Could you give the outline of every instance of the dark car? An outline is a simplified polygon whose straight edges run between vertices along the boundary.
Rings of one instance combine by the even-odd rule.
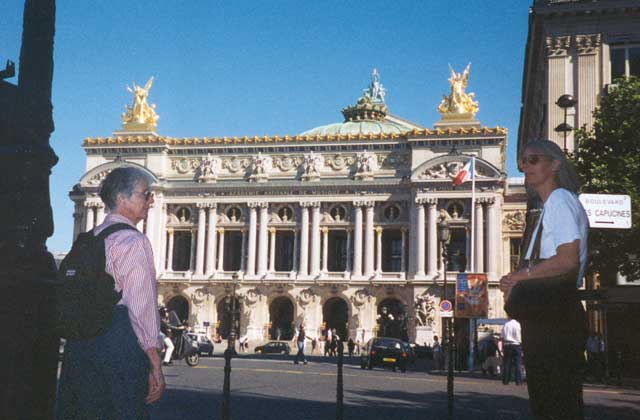
[[[291,349],[290,348],[289,343],[280,341],[272,341],[263,345],[255,347],[255,353],[270,354],[286,354],[286,355],[290,354]]]
[[[391,366],[395,372],[397,367],[403,372],[405,372],[408,364],[410,363],[410,351],[409,344],[399,339],[383,337],[377,337],[371,339],[362,347],[360,357],[360,364],[362,369],[366,368],[371,369],[378,366]]]
[[[213,356],[214,346],[210,339],[205,334],[193,333],[188,333],[189,338],[196,342],[198,346],[198,350],[199,354],[205,354],[209,356]]]

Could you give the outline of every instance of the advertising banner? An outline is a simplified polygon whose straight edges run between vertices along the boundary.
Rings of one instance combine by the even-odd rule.
[[[455,317],[460,318],[486,318],[488,315],[488,293],[487,276],[483,273],[458,273],[456,281]]]

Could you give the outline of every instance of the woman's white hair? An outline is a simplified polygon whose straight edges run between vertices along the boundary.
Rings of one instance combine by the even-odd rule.
[[[555,143],[549,140],[536,140],[527,143],[523,149],[519,158],[523,157],[526,151],[529,151],[550,157],[551,159],[559,162],[559,167],[556,173],[556,181],[560,187],[577,194],[582,185],[582,183],[571,163],[567,159],[561,148]],[[531,193],[530,189],[527,189],[529,193]]]

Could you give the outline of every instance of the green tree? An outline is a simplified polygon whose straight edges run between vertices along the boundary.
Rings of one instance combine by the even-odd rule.
[[[615,88],[602,98],[600,106],[594,113],[595,120],[593,130],[577,130],[576,137],[578,148],[574,158],[577,170],[585,182],[582,192],[610,194],[626,194],[630,196],[632,209],[632,229],[592,229],[589,235],[590,260],[588,269],[592,272],[601,272],[604,284],[614,281],[616,271],[632,279],[640,279],[640,93],[640,78],[617,79]]]

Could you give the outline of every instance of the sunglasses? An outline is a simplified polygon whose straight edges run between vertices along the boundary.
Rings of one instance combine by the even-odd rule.
[[[153,192],[149,190],[145,190],[144,192],[139,192],[135,191],[135,193],[141,195],[147,201],[151,199],[154,195],[154,193]]]
[[[530,165],[537,165],[543,158],[546,159],[550,159],[550,156],[541,154],[532,154],[525,156],[521,157],[518,161],[520,167],[524,166],[525,164]]]

